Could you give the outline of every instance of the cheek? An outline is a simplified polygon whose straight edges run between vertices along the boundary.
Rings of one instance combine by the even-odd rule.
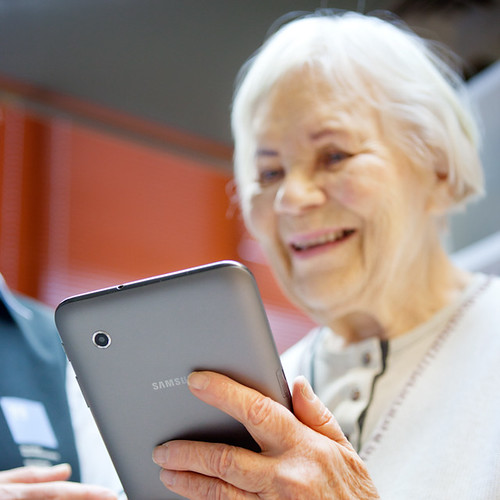
[[[327,179],[327,188],[329,192],[329,196],[336,200],[339,204],[348,210],[365,219],[371,219],[378,214],[393,210],[402,202],[401,198],[402,194],[399,181],[388,167],[372,160],[371,162],[358,162],[338,175],[332,176]]]
[[[375,209],[382,189],[384,189],[382,184],[365,178],[357,178],[354,176],[347,175],[329,182],[327,188],[329,195],[345,208],[354,213],[361,216],[369,216]]]
[[[363,195],[363,189],[360,189],[360,186],[353,182],[347,179],[341,182],[340,181],[334,189],[330,189],[334,192],[336,198],[339,203],[346,207],[351,208],[358,206],[365,199],[366,199]]]

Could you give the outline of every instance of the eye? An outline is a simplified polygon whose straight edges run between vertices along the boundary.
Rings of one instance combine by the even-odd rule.
[[[260,170],[258,176],[258,180],[261,185],[268,185],[280,180],[284,177],[284,169],[281,167],[274,167],[272,168],[267,168]]]
[[[320,158],[320,162],[325,168],[333,170],[337,169],[343,161],[353,155],[349,154],[341,151],[336,150],[334,151],[328,151],[321,153]]]

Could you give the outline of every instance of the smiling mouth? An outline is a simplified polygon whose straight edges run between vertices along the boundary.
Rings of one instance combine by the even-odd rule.
[[[292,249],[297,252],[302,252],[313,249],[318,248],[324,245],[341,242],[347,239],[357,231],[353,229],[344,229],[325,234],[320,236],[320,237],[301,242],[292,242],[291,245]]]

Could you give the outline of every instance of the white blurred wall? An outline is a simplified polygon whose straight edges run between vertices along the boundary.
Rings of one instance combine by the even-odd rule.
[[[457,261],[468,268],[493,272],[500,274],[500,60],[492,65],[469,81],[468,85],[472,100],[479,114],[482,123],[483,141],[481,152],[481,158],[484,166],[486,190],[486,197],[470,206],[465,214],[459,214],[451,219],[450,247],[454,253]]]

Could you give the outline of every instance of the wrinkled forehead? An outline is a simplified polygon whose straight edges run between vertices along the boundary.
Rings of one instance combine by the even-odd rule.
[[[251,124],[251,134],[255,142],[291,135],[298,129],[313,135],[319,133],[325,127],[335,130],[356,130],[365,129],[368,125],[373,127],[374,110],[369,101],[362,98],[347,85],[340,85],[320,71],[302,68],[290,72],[282,76],[270,89],[267,93],[261,95],[254,108]]]

